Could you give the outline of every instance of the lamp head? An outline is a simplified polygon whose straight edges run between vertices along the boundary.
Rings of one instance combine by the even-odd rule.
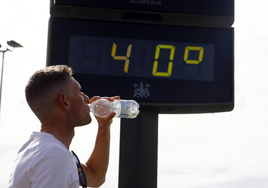
[[[23,46],[16,42],[12,40],[8,41],[7,40],[7,44],[12,47],[14,48],[19,47],[23,47]]]

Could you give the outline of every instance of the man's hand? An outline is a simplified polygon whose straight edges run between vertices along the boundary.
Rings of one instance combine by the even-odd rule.
[[[99,128],[104,128],[108,127],[112,124],[113,120],[113,118],[116,114],[115,112],[111,112],[107,117],[101,117],[95,116],[96,119],[99,125]],[[104,97],[96,96],[92,98],[91,98],[89,102],[90,104],[97,100],[102,98],[106,99],[111,102],[115,100],[119,100],[120,98],[120,96],[108,97]]]

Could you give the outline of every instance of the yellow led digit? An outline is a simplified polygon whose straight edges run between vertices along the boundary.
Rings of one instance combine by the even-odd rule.
[[[152,74],[155,76],[160,76],[167,77],[171,76],[173,64],[172,60],[174,59],[175,49],[176,48],[172,45],[160,45],[160,44],[156,46],[155,57],[155,61],[154,61]],[[168,65],[168,69],[167,72],[157,72],[158,64],[158,59],[160,54],[160,50],[163,49],[170,49],[170,58],[169,56],[170,61]]]
[[[117,56],[116,53],[117,46],[114,42],[113,45],[111,55],[115,60],[125,60],[124,70],[127,74],[129,66],[129,57],[131,56],[132,44],[131,44],[128,46],[126,56]]]
[[[186,46],[185,49],[184,57],[184,61],[188,64],[200,64],[198,63],[202,62],[203,59],[204,49],[203,47],[191,46]],[[199,55],[198,60],[189,60],[188,58],[190,49],[191,50],[199,51]]]

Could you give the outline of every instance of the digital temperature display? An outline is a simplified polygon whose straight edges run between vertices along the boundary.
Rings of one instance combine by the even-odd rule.
[[[47,65],[65,64],[72,67],[75,79],[80,83],[84,92],[90,97],[95,96],[119,96],[123,99],[132,99],[137,101],[142,108],[151,108],[160,113],[191,113],[229,111],[233,109],[234,105],[234,28],[223,28],[201,27],[169,25],[136,23],[65,18],[51,17],[49,24],[48,48]]]
[[[75,69],[76,73],[83,73],[107,75],[126,76],[136,77],[176,79],[187,80],[214,81],[214,45],[210,44],[194,43],[186,43],[174,41],[143,40],[135,39],[101,37],[78,36],[70,36],[69,64]]]

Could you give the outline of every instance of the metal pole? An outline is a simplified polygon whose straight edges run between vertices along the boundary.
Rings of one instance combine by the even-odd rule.
[[[157,188],[157,158],[158,136],[158,113],[150,110],[146,110],[141,108],[140,113],[135,119],[121,119],[120,144],[119,174],[119,188]]]
[[[0,50],[0,52],[2,52],[3,53],[2,58],[1,74],[0,90],[0,123],[1,121],[1,102],[2,90],[3,76],[4,62],[4,58],[5,52],[9,51],[12,51],[14,48],[19,47],[23,47],[23,46],[16,42],[12,40],[11,41],[7,41],[8,46],[13,47],[12,50],[11,50],[8,48],[7,48],[4,50]],[[1,44],[0,47],[1,49]]]
[[[1,102],[2,90],[3,76],[4,62],[4,56],[6,51],[7,53],[8,49],[5,50],[1,51],[0,52],[2,52],[3,53],[2,58],[1,74],[0,91],[0,123],[1,121],[1,114],[2,116],[1,111]]]

